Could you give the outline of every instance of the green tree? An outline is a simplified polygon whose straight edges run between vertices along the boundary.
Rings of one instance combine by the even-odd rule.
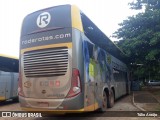
[[[113,36],[121,40],[117,44],[122,50],[129,58],[129,63],[132,63],[132,65],[143,64],[143,66],[139,67],[133,67],[131,68],[135,71],[134,73],[135,75],[148,78],[154,76],[154,78],[156,78],[160,79],[160,75],[159,77],[157,77],[160,73],[160,0],[138,0],[135,2],[129,3],[129,4],[133,10],[138,10],[140,9],[144,11],[134,16],[128,17],[128,19],[119,24],[120,28],[115,32]]]

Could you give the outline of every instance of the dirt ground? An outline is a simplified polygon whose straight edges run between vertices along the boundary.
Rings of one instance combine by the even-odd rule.
[[[135,94],[135,98],[137,98],[135,102],[138,106],[142,108],[146,111],[159,111],[160,113],[160,86],[145,86],[147,87],[143,87],[141,91],[134,92]]]
[[[149,92],[151,92],[157,99],[160,104],[160,85],[159,87],[155,87],[149,88]]]
[[[113,108],[109,108],[106,112],[102,114],[96,113],[87,113],[87,117],[74,117],[76,116],[68,117],[65,116],[61,117],[57,117],[53,116],[38,118],[0,118],[0,120],[39,120],[54,120],[65,120],[63,119],[70,120],[109,120],[160,120],[160,118],[158,117],[137,117],[139,116],[131,117],[125,117],[126,114],[138,113],[142,113],[142,111],[134,106],[132,103],[133,98],[133,94],[122,97],[122,98],[116,100],[115,104]],[[135,96],[136,94],[139,95],[138,100],[139,98],[141,102],[135,104],[137,104],[141,107],[147,111],[159,111],[160,113],[160,105],[159,101],[160,95],[160,87],[153,87],[151,88],[143,88],[142,91],[137,91],[133,92]],[[0,111],[5,111],[9,110],[14,111],[21,111],[19,103],[10,101],[9,102],[1,103],[0,106]],[[150,102],[147,98],[154,100]],[[110,113],[112,117],[107,117]],[[142,102],[145,101],[143,100],[148,101],[148,103]],[[141,95],[143,92],[144,96]],[[151,98],[150,97],[150,96],[155,96]],[[117,117],[120,116],[122,117]]]

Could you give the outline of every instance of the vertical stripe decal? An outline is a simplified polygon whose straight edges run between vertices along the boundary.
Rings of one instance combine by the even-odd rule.
[[[82,32],[84,31],[83,28],[80,14],[80,10],[78,9],[79,8],[74,5],[72,5],[71,8],[71,16],[72,20],[71,18],[72,22],[72,27],[75,28],[76,28]]]

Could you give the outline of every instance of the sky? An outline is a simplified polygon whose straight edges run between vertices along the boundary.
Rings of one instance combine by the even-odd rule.
[[[134,1],[132,0],[0,0],[0,24],[1,34],[0,41],[0,54],[3,54],[12,56],[19,57],[19,45],[21,28],[22,22],[25,16],[28,14],[41,9],[54,6],[66,4],[70,4],[77,5],[102,31],[104,33],[112,40],[116,40],[110,37],[119,27],[118,23],[119,24],[129,16],[135,15],[137,12],[134,11],[129,9],[128,3]]]

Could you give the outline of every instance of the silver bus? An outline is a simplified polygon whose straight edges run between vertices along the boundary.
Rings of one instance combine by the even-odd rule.
[[[30,14],[25,17],[22,24],[20,44],[20,63],[19,99],[22,110],[29,111],[42,111],[65,112],[63,113],[72,112],[81,112],[98,110],[105,111],[108,107],[112,107],[116,98],[129,93],[129,79],[127,66],[122,62],[124,58],[122,53],[88,17],[74,5],[62,5],[37,11]]]
[[[16,58],[14,57],[1,54],[0,55],[0,101],[4,101],[9,99],[18,100],[18,74],[19,62],[18,58]]]

